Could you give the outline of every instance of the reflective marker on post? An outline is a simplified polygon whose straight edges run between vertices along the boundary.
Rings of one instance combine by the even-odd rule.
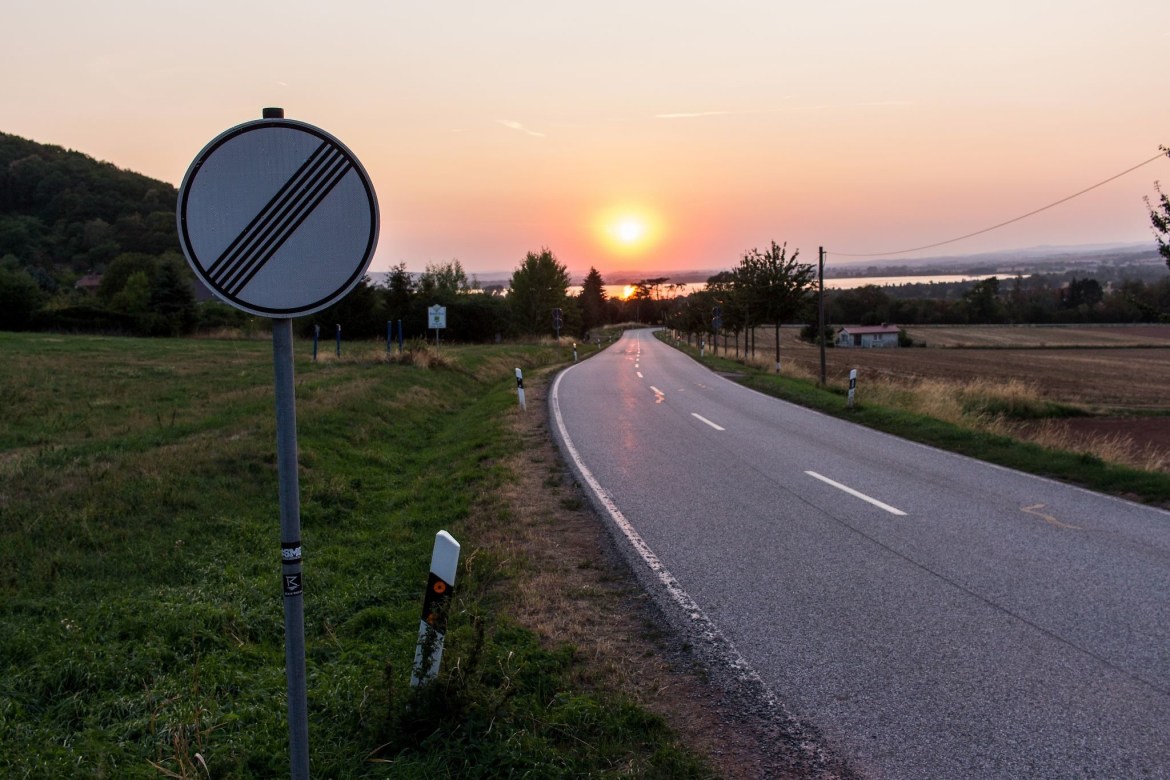
[[[423,610],[410,685],[415,686],[428,682],[436,677],[439,671],[445,635],[447,611],[453,593],[460,550],[460,544],[445,531],[440,531],[436,536],[427,587],[424,597]]]
[[[847,401],[848,408],[852,408],[854,405],[855,393],[857,377],[857,369],[851,369],[849,376],[849,383]]]
[[[518,398],[519,405],[522,410],[526,411],[526,407],[525,394],[523,384],[522,370],[516,367],[515,372],[517,384]]]

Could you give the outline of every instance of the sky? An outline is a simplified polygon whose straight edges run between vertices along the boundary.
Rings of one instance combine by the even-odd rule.
[[[338,137],[361,159],[377,190],[382,225],[372,272],[404,261],[410,271],[457,259],[469,273],[485,276],[510,273],[528,252],[548,247],[577,277],[595,266],[603,275],[638,269],[660,272],[732,268],[746,250],[777,241],[812,262],[823,245],[830,263],[883,262],[1050,245],[1154,242],[1143,196],[1155,196],[1154,181],[1170,184],[1170,159],[1164,157],[1065,204],[985,235],[916,253],[892,254],[981,230],[1062,199],[1158,155],[1170,142],[1170,103],[1165,76],[1170,58],[1170,4],[1164,0],[986,0],[964,4],[931,0],[768,2],[681,0],[512,1],[222,2],[5,0],[0,69],[0,131],[75,150],[178,185],[192,160],[212,137],[275,106]]]

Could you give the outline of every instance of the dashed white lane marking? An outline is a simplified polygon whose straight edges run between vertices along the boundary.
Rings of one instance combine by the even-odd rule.
[[[639,371],[640,372],[635,372],[637,373],[637,377],[641,379],[642,378],[644,378],[642,373]]]
[[[806,474],[834,487],[846,493],[869,503],[891,514],[898,516],[906,516],[906,513],[896,508],[864,494],[849,487],[812,471],[805,471]]]
[[[692,416],[709,426],[718,431],[723,431],[726,429],[722,427],[702,416],[696,413],[692,413]]]
[[[650,389],[657,395],[662,396],[666,395],[660,390],[654,386],[650,386]]]

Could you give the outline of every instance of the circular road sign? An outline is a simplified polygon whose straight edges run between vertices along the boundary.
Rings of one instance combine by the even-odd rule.
[[[362,278],[376,249],[379,227],[378,204],[370,178],[353,153],[331,134],[305,123],[283,119],[264,119],[237,125],[214,138],[191,163],[179,190],[177,221],[182,250],[195,273],[218,297],[236,308],[270,318],[288,318],[320,311],[345,296]]]

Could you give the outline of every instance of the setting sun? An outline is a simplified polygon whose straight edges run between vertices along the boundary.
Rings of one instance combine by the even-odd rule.
[[[616,229],[617,237],[622,241],[628,243],[634,242],[641,238],[645,232],[645,226],[640,222],[632,218],[628,218],[619,223]]]
[[[637,255],[646,252],[658,242],[661,232],[661,223],[651,210],[638,206],[626,205],[608,209],[597,216],[594,223],[594,231],[599,240],[607,249],[616,254],[627,255]]]

